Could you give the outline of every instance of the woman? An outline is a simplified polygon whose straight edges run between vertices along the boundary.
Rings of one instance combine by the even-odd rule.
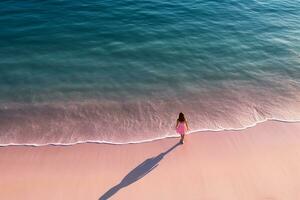
[[[181,137],[180,142],[182,145],[184,142],[184,137],[187,130],[189,130],[188,124],[183,113],[181,113],[183,112],[179,113],[179,116],[177,120],[176,127],[176,132],[180,134]]]

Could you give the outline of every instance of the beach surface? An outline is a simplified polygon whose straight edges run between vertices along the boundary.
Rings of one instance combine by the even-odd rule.
[[[188,135],[184,145],[178,145],[179,138],[170,138],[146,143],[122,145],[94,144],[80,144],[68,146],[45,146],[39,147],[21,146],[0,147],[0,199],[15,200],[19,199],[26,200],[42,199],[47,200],[70,199],[74,200],[91,199],[180,199],[225,200],[291,200],[300,199],[300,123],[292,123],[269,121],[244,130],[236,131],[203,132]]]

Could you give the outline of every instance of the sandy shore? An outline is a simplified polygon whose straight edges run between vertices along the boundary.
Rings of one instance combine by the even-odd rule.
[[[70,146],[55,146],[33,147],[13,146],[0,148],[0,199],[11,200],[21,199],[25,200],[70,199],[74,200],[91,199],[180,199],[225,200],[300,200],[300,123],[266,122],[254,127],[240,131],[205,132],[189,135],[184,145],[176,145],[179,139],[167,139],[148,143],[124,145],[90,144],[82,144]]]

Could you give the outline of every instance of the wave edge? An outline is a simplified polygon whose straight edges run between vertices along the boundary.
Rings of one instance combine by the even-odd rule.
[[[169,138],[176,138],[180,136],[178,135],[169,135],[171,136],[159,137],[155,138],[146,140],[134,141],[121,143],[119,142],[102,141],[96,140],[91,140],[79,141],[71,143],[54,143],[36,144],[32,143],[24,144],[11,143],[7,144],[0,144],[0,147],[21,146],[35,147],[54,146],[71,146],[79,144],[86,144],[90,143],[95,144],[119,145],[138,144],[142,143],[146,143]],[[193,130],[187,133],[188,134],[195,134],[201,132],[211,132],[232,131],[240,131],[255,127],[256,126],[263,123],[270,121],[286,123],[299,123],[300,119],[298,120],[287,120],[272,118],[267,118],[267,119],[259,121],[256,122],[251,125],[240,128],[229,128],[209,129],[199,129]]]

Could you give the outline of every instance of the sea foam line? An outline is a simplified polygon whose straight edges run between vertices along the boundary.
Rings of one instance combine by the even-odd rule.
[[[32,143],[24,144],[12,143],[4,144],[0,144],[0,147],[17,146],[42,147],[40,146],[70,146],[78,144],[85,144],[89,143],[98,144],[119,145],[134,144],[146,143],[164,139],[171,138],[176,138],[180,136],[178,135],[168,135],[170,136],[159,137],[151,139],[137,141],[127,142],[119,143],[121,142],[98,141],[100,140],[89,140],[79,141],[71,143],[52,143],[38,144]],[[209,129],[198,129],[190,131],[186,134],[193,134],[201,132],[211,132],[230,131],[241,131],[250,128],[254,127],[259,124],[269,121],[272,121],[286,123],[299,123],[300,121],[300,120],[285,120],[273,118],[266,118],[265,120],[261,120],[256,122],[251,125],[240,128],[229,128]]]

